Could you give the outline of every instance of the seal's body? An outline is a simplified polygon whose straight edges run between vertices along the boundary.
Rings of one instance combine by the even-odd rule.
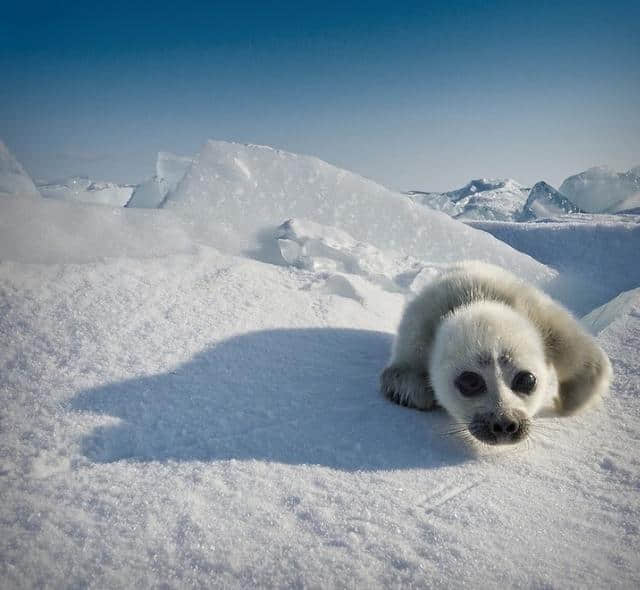
[[[612,373],[610,362],[598,344],[565,309],[537,288],[499,267],[479,262],[467,262],[456,266],[426,287],[405,309],[394,345],[390,363],[381,376],[381,389],[388,398],[403,405],[429,411],[438,404],[443,407],[476,438],[488,444],[514,443],[526,438],[534,415],[545,403],[553,399],[559,414],[568,415],[581,410],[597,400],[608,388]]]

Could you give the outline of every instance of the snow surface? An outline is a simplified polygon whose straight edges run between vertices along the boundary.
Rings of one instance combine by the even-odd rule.
[[[406,193],[414,202],[445,213],[457,219],[476,221],[530,221],[537,218],[548,218],[576,212],[605,213],[637,213],[640,208],[640,166],[620,174],[605,166],[598,166],[565,179],[558,191],[543,181],[539,182],[530,191],[512,179],[490,180],[486,179],[474,180],[460,189],[443,193],[412,191]]]
[[[0,259],[31,263],[77,263],[94,261],[106,258],[129,256],[139,258],[162,256],[178,252],[193,252],[198,248],[188,226],[169,212],[123,209],[43,199],[37,201],[22,199],[18,202],[0,201]]]
[[[219,163],[201,157],[196,174],[176,189],[201,212],[212,206],[219,219],[202,218],[182,204],[171,210],[134,210],[46,200],[0,200],[0,380],[3,401],[0,428],[0,574],[3,587],[181,588],[186,587],[435,587],[636,588],[640,583],[640,460],[636,452],[640,430],[640,381],[636,359],[640,343],[640,303],[635,293],[606,306],[606,322],[591,322],[614,365],[616,381],[602,405],[576,418],[539,418],[530,444],[502,449],[474,448],[445,432],[452,426],[444,412],[422,413],[388,403],[378,392],[378,374],[389,357],[391,341],[405,301],[418,277],[429,280],[447,258],[502,256],[507,269],[536,274],[552,289],[587,240],[591,255],[575,261],[578,272],[594,271],[593,296],[567,291],[567,302],[603,297],[599,284],[640,286],[637,267],[638,224],[580,216],[580,222],[513,224],[540,240],[554,242],[557,258],[547,255],[561,275],[475,229],[433,212],[418,213],[393,249],[383,223],[406,222],[416,207],[371,186],[373,217],[359,210],[368,181],[345,173],[338,185],[334,168],[314,160],[319,180],[305,189],[299,178],[313,170],[310,160],[281,154],[268,165],[262,148],[227,147],[230,156]],[[259,226],[264,247],[269,242],[276,265],[210,247],[211,234],[226,248],[229,235],[244,241]],[[234,167],[257,184],[253,209],[245,181],[219,194]],[[348,202],[338,217],[312,209],[329,203],[334,189]],[[409,250],[421,222],[431,243]],[[296,190],[298,203],[285,215],[284,203]],[[262,216],[243,225],[237,217],[243,212]],[[287,190],[277,194],[276,171]],[[277,213],[267,214],[270,198]]]
[[[597,334],[601,332],[613,323],[625,320],[628,315],[640,313],[640,288],[636,288],[622,293],[607,303],[595,309],[581,319],[584,325],[588,327],[592,333]]]
[[[444,193],[432,193],[416,191],[405,193],[415,202],[433,209],[441,211],[457,219],[466,220],[512,220],[520,216],[530,190],[512,179],[478,179],[471,181],[460,189]]]
[[[86,177],[75,176],[52,182],[39,184],[38,189],[43,197],[51,199],[81,202],[119,207],[124,206],[129,200],[134,190],[134,185],[122,185],[110,182],[102,182],[94,181]]]
[[[22,197],[36,197],[40,196],[37,188],[27,173],[21,165],[10,152],[4,143],[0,138],[0,198],[21,196]]]
[[[473,227],[486,231],[520,251],[529,255],[559,271],[560,277],[547,289],[573,311],[582,315],[605,303],[620,293],[640,285],[640,264],[637,257],[640,252],[640,216],[587,215],[573,214],[560,219],[530,223],[504,222],[470,222]]]
[[[566,196],[583,211],[595,213],[614,212],[622,210],[617,204],[640,191],[640,176],[637,168],[621,173],[616,172],[607,166],[599,166],[570,177],[565,180],[559,188],[560,193]],[[622,207],[627,210],[633,207]]]
[[[156,161],[156,172],[154,176],[137,186],[126,205],[127,207],[144,208],[155,208],[160,206],[169,192],[175,189],[184,176],[187,170],[193,162],[193,158],[183,156],[179,156],[168,152],[159,152]]]
[[[402,256],[392,252],[384,252],[368,244],[356,241],[346,232],[305,220],[291,219],[282,224],[274,234],[284,262],[293,266],[317,272],[319,275],[341,277],[334,280],[344,283],[354,280],[347,275],[361,276],[369,282],[391,292],[418,293],[427,282],[432,280],[442,272],[443,265],[427,264],[409,256]],[[349,290],[357,293],[353,285]]]
[[[608,212],[613,213],[633,213],[638,214],[638,210],[640,210],[640,191],[633,193],[616,203],[608,209]],[[640,177],[640,173],[638,176]]]

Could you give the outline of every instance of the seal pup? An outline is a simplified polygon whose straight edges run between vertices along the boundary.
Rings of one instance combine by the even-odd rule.
[[[405,308],[393,346],[390,362],[380,376],[382,394],[396,403],[426,411],[440,405],[477,440],[489,444],[509,444],[524,440],[530,432],[532,418],[545,404],[552,401],[559,415],[572,415],[597,401],[608,388],[612,375],[610,360],[595,340],[568,311],[536,287],[499,267],[481,262],[465,262],[455,266],[431,283]]]

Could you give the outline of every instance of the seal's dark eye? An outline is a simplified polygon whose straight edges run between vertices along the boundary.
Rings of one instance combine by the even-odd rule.
[[[484,379],[476,373],[472,372],[463,372],[456,378],[455,383],[456,386],[462,395],[468,397],[478,395],[486,391],[486,385]]]
[[[527,371],[520,371],[514,378],[511,387],[513,391],[521,393],[528,394],[532,392],[536,385],[536,377],[531,373]]]

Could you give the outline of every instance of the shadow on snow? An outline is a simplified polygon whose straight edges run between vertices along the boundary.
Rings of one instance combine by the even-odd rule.
[[[471,459],[471,451],[458,439],[442,435],[450,423],[443,411],[425,413],[400,407],[382,398],[378,391],[378,375],[388,358],[391,341],[389,333],[341,329],[287,329],[248,333],[217,343],[170,373],[141,377],[81,392],[71,402],[71,409],[121,418],[118,424],[98,427],[81,441],[82,451],[91,461],[105,463],[127,459],[140,462],[173,460],[177,461],[262,460],[293,464],[317,464],[344,470],[402,469],[415,467],[434,468]]]

